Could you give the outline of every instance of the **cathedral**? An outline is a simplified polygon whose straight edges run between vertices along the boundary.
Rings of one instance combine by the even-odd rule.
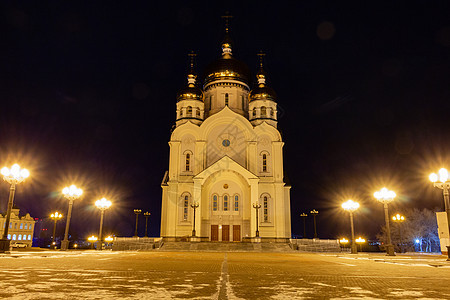
[[[169,142],[170,149],[169,170],[165,172],[162,183],[161,237],[167,240],[217,241],[230,242],[252,241],[285,242],[291,237],[290,202],[290,186],[285,183],[283,168],[283,143],[281,135],[277,128],[277,98],[275,92],[267,85],[265,72],[263,68],[263,54],[258,54],[260,61],[255,82],[252,86],[249,69],[245,64],[234,57],[232,44],[227,24],[220,57],[206,68],[204,81],[201,88],[194,70],[194,54],[190,54],[191,58],[190,68],[187,75],[187,85],[177,94],[176,113],[176,123]]]

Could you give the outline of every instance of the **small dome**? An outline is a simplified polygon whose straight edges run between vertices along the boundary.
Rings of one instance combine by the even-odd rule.
[[[204,94],[202,90],[198,87],[196,86],[195,82],[196,76],[192,74],[188,74],[188,83],[187,87],[183,88],[177,95],[177,101],[186,100],[195,100],[204,101]]]
[[[194,100],[203,101],[204,99],[204,95],[203,91],[199,88],[197,86],[193,85],[194,86],[188,86],[182,89],[177,95],[177,101],[186,100]]]
[[[258,84],[255,88],[250,91],[249,96],[249,101],[260,100],[269,100],[276,101],[277,96],[274,90],[266,85],[265,83],[266,79],[265,77],[265,73],[262,69],[257,73]]]
[[[271,88],[267,86],[263,85],[259,85],[253,89],[249,94],[249,101],[260,100],[269,100],[276,101],[276,96],[277,98],[275,91]]]
[[[258,55],[260,60],[260,68],[256,76],[257,78],[257,85],[249,94],[249,101],[260,100],[270,100],[275,101],[277,97],[276,94],[273,89],[267,86],[266,85],[266,73],[263,68],[263,57],[266,55],[262,52],[261,51]]]

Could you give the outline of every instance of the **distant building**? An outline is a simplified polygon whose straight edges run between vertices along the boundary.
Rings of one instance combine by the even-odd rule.
[[[27,244],[27,247],[31,247],[33,239],[34,226],[35,222],[33,218],[31,217],[29,213],[23,216],[19,216],[19,208],[13,208],[11,211],[11,215],[8,234],[8,239],[10,239],[11,243],[18,242]],[[6,224],[6,213],[4,214],[0,214],[0,225],[2,229],[1,232],[2,237]]]
[[[194,220],[193,204],[197,205],[195,220],[196,237],[211,241],[244,241],[255,237],[258,228],[262,241],[287,241],[291,236],[290,201],[290,187],[284,179],[283,164],[283,139],[277,127],[277,116],[278,110],[276,94],[267,84],[262,62],[263,53],[259,56],[261,60],[254,85],[252,85],[248,67],[232,55],[232,44],[227,28],[220,57],[206,69],[203,86],[199,88],[192,59],[190,69],[187,76],[187,85],[177,96],[176,123],[169,142],[170,149],[169,170],[165,173],[162,185],[161,237],[168,239],[181,239],[192,235]],[[257,202],[260,206],[257,217],[254,206]]]

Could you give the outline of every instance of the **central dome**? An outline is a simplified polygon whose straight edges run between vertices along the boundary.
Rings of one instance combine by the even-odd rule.
[[[240,81],[248,85],[249,81],[250,73],[247,65],[240,61],[236,59],[232,56],[232,41],[228,33],[228,28],[226,31],[225,37],[222,43],[222,57],[211,63],[205,70],[205,79],[204,86],[205,86],[212,82],[220,80],[235,80]]]
[[[204,86],[214,81],[221,80],[235,80],[240,81],[248,85],[249,81],[249,70],[247,66],[242,62],[236,59],[229,54],[224,54],[221,58],[211,63],[205,70],[205,79]]]

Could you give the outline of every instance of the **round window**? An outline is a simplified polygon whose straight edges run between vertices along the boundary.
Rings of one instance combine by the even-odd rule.
[[[222,142],[222,144],[225,148],[226,147],[230,146],[230,141],[228,139],[224,139]]]

